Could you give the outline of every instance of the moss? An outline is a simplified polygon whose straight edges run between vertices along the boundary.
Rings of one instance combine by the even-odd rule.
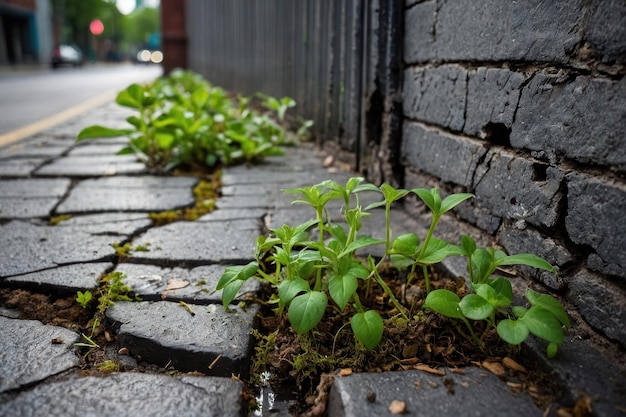
[[[106,373],[119,372],[120,368],[118,364],[111,360],[107,360],[98,365],[99,372],[100,371]]]
[[[193,188],[193,192],[195,203],[193,207],[176,210],[149,213],[149,217],[155,224],[155,226],[160,226],[179,221],[194,221],[202,216],[211,212],[215,209],[215,202],[219,195],[219,189],[221,185],[220,177],[219,173],[211,176],[200,179],[197,185]]]
[[[54,226],[55,226],[64,221],[68,220],[72,218],[72,215],[68,214],[63,214],[57,216],[51,217],[48,223],[49,225]]]

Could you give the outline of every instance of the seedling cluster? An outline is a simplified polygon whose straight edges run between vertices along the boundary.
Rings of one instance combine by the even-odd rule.
[[[286,131],[269,115],[257,113],[250,108],[251,98],[241,97],[232,100],[222,88],[213,86],[199,75],[188,71],[178,70],[147,85],[132,84],[118,94],[116,101],[119,105],[137,110],[139,114],[130,116],[125,120],[132,126],[123,130],[96,125],[85,128],[79,134],[77,140],[125,136],[129,138],[129,145],[121,150],[119,154],[135,154],[149,167],[157,170],[168,171],[175,167],[183,167],[188,169],[214,167],[220,163],[228,165],[259,160],[265,157],[284,154],[279,146],[287,143]],[[291,98],[277,99],[262,95],[262,106],[273,112],[274,116],[282,121],[287,110],[296,104]]]
[[[401,318],[408,321],[418,318],[412,305],[409,309],[398,300],[379,271],[383,263],[390,261],[397,269],[406,271],[405,280],[407,287],[414,278],[417,267],[422,270],[427,295],[419,307],[431,310],[465,324],[468,334],[457,326],[461,335],[483,348],[483,338],[475,334],[472,321],[486,321],[488,329],[495,327],[500,337],[510,345],[519,345],[531,334],[548,341],[548,356],[554,355],[569,325],[569,320],[562,305],[553,297],[530,290],[525,295],[531,307],[513,306],[512,288],[508,279],[493,276],[497,267],[505,265],[525,265],[553,272],[554,268],[546,260],[531,254],[506,255],[502,250],[477,248],[474,240],[468,236],[461,236],[459,245],[435,237],[434,232],[442,215],[473,196],[469,194],[452,194],[442,200],[438,190],[419,188],[411,190],[397,189],[387,184],[378,187],[364,182],[362,177],[349,178],[345,186],[329,180],[312,186],[285,191],[302,197],[293,202],[310,205],[315,214],[313,220],[294,226],[285,225],[272,229],[270,236],[262,236],[257,240],[255,260],[246,265],[227,267],[217,285],[217,290],[222,290],[222,301],[226,310],[246,280],[257,279],[272,286],[275,290],[268,302],[276,305],[275,312],[281,314],[287,309],[288,319],[295,332],[301,335],[315,328],[326,313],[331,300],[341,312],[350,306],[352,316],[350,324],[356,339],[369,349],[375,348],[381,340],[385,325],[379,311],[364,308],[361,298],[370,296],[372,285],[379,285]],[[415,194],[426,206],[432,214],[430,227],[422,240],[414,233],[404,233],[393,239],[390,227],[391,205],[410,194]],[[428,268],[450,256],[466,257],[471,291],[461,299],[457,294],[445,289],[431,290]],[[375,239],[361,233],[363,221],[380,207],[384,207],[385,225],[385,239]],[[339,200],[343,208],[341,221],[332,221],[326,206],[333,200]],[[358,199],[365,191],[382,195],[381,201],[362,207]],[[385,255],[377,260],[372,256],[358,256],[373,246],[383,246]]]

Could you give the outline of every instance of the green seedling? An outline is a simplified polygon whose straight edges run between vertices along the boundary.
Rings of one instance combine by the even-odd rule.
[[[196,73],[178,70],[148,85],[133,84],[119,93],[116,99],[117,104],[134,109],[139,113],[126,118],[129,128],[119,129],[96,125],[87,127],[79,133],[77,140],[125,136],[130,140],[128,146],[121,150],[119,154],[134,154],[150,168],[167,171],[179,166],[190,168],[213,168],[221,164],[229,165],[259,160],[269,156],[282,155],[281,146],[287,143],[285,130],[266,115],[259,115],[248,107],[249,99],[240,98],[238,106],[221,88],[213,86]],[[279,100],[266,96],[266,106],[274,111],[278,119],[282,120],[287,109],[296,105],[292,99],[286,98]]]
[[[322,319],[330,302],[341,312],[350,307],[352,314],[350,324],[356,338],[368,349],[376,347],[383,336],[384,322],[378,311],[365,309],[359,295],[368,296],[370,285],[379,285],[397,311],[398,318],[408,323],[411,319],[407,309],[397,299],[379,272],[383,262],[389,260],[400,270],[408,270],[405,283],[410,284],[417,266],[423,270],[427,295],[424,307],[463,322],[469,332],[468,338],[482,347],[483,342],[474,332],[470,320],[486,320],[497,329],[502,339],[513,345],[520,344],[530,332],[549,341],[551,353],[563,339],[561,325],[568,326],[567,316],[558,301],[550,296],[529,292],[526,297],[533,306],[527,310],[510,307],[512,296],[511,284],[503,278],[490,278],[497,267],[505,265],[527,265],[555,272],[551,265],[537,256],[527,254],[507,256],[502,250],[478,249],[471,238],[463,236],[460,247],[433,236],[436,226],[444,214],[473,196],[469,194],[453,194],[442,199],[437,189],[401,190],[384,183],[380,187],[362,182],[363,178],[350,178],[344,186],[332,181],[285,191],[300,196],[293,203],[310,205],[316,215],[310,221],[294,226],[285,225],[272,229],[270,235],[259,237],[256,245],[255,260],[246,265],[227,267],[215,288],[222,291],[222,303],[227,310],[246,280],[253,278],[273,286],[276,291],[268,302],[274,305],[277,315],[287,309],[288,320],[296,333],[302,335],[315,328]],[[416,194],[432,214],[430,226],[423,240],[414,233],[404,233],[393,239],[390,218],[392,204],[411,193]],[[431,290],[427,267],[444,261],[449,256],[465,256],[468,260],[468,266],[473,292],[462,299],[448,290]],[[361,234],[362,222],[380,207],[384,207],[385,223],[385,240],[380,240]],[[362,209],[358,196],[366,192],[381,194],[382,200]],[[329,215],[327,207],[334,200],[342,206],[342,220],[336,223]],[[362,252],[373,246],[383,246],[385,255],[378,261]]]
[[[78,291],[77,290],[77,294],[76,301],[82,306],[80,307],[86,308],[88,304],[92,298],[92,293],[88,290],[84,292]]]
[[[548,342],[547,354],[550,358],[555,355],[559,345],[564,342],[564,331],[569,330],[569,319],[563,307],[558,300],[546,294],[540,294],[532,290],[526,291],[526,298],[531,305],[528,309],[521,306],[512,306],[513,295],[511,283],[503,277],[492,279],[492,275],[500,265],[525,265],[556,273],[555,269],[543,259],[532,254],[521,254],[509,256],[502,251],[491,248],[477,250],[475,241],[466,235],[461,238],[461,252],[468,260],[467,268],[469,273],[472,292],[461,299],[456,294],[444,289],[435,290],[427,295],[424,306],[448,317],[463,321],[470,331],[471,337],[476,343],[482,346],[482,341],[473,332],[469,320],[484,321],[488,324],[488,329],[495,327],[499,336],[508,343],[515,346],[519,345],[527,339],[528,335],[532,334]]]

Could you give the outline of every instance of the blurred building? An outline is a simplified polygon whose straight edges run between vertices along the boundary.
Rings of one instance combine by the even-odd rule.
[[[0,0],[0,65],[32,63],[43,63],[48,61],[53,47],[52,10],[50,0]]]

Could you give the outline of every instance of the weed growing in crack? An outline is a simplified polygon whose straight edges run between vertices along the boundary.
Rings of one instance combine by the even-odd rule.
[[[86,290],[88,291],[81,292],[83,291],[77,291],[77,295],[76,300],[81,306],[82,308],[86,308],[88,304],[91,300],[92,299],[92,295],[91,291]]]
[[[125,136],[129,138],[129,145],[118,153],[123,154],[134,154],[150,168],[165,171],[181,166],[189,168],[213,168],[221,164],[230,165],[259,160],[269,156],[282,155],[281,146],[288,143],[286,131],[266,114],[257,114],[248,105],[252,99],[240,97],[235,103],[222,88],[213,86],[199,75],[188,71],[177,70],[149,85],[133,84],[119,93],[116,99],[117,104],[134,109],[140,114],[126,118],[131,127],[124,129],[116,129],[96,125],[85,128],[78,134],[77,141],[88,139]],[[277,99],[263,95],[263,105],[270,110],[282,121],[288,108],[295,106],[295,102],[289,98]]]
[[[495,327],[499,336],[510,345],[519,345],[531,334],[548,341],[548,356],[553,356],[563,340],[563,333],[569,326],[569,320],[561,304],[551,296],[528,290],[526,297],[532,307],[512,306],[512,286],[505,278],[491,278],[497,267],[504,265],[526,265],[554,272],[554,268],[546,261],[532,254],[507,255],[501,250],[477,248],[474,240],[467,236],[461,237],[461,245],[456,245],[435,237],[434,232],[442,215],[473,196],[469,194],[453,194],[442,200],[437,189],[398,190],[387,184],[379,186],[363,183],[363,178],[350,178],[344,186],[332,181],[285,191],[302,197],[293,202],[310,205],[315,214],[314,218],[302,224],[271,229],[271,235],[257,239],[255,261],[246,265],[227,267],[215,288],[222,291],[222,301],[226,310],[246,280],[254,278],[271,285],[275,290],[268,302],[275,306],[275,312],[280,315],[286,308],[289,322],[302,341],[311,339],[304,336],[316,327],[326,313],[330,300],[341,313],[349,306],[353,312],[350,325],[356,339],[368,349],[376,348],[383,336],[384,322],[378,310],[364,308],[360,296],[368,297],[372,285],[379,285],[394,308],[397,319],[407,323],[420,315],[412,316],[413,306],[407,308],[397,299],[380,272],[382,264],[388,260],[399,270],[409,271],[404,279],[408,287],[418,267],[422,270],[427,294],[422,307],[464,323],[468,333],[457,326],[459,333],[483,348],[482,337],[475,334],[471,321],[487,321],[488,329]],[[432,214],[430,227],[422,240],[414,233],[402,234],[394,239],[390,232],[391,205],[411,193],[420,198]],[[467,259],[472,291],[461,299],[457,294],[445,289],[431,290],[428,268],[441,262],[449,256],[461,256]],[[385,240],[379,240],[360,233],[363,220],[372,215],[377,207],[384,207],[385,223]],[[328,215],[327,204],[336,199],[343,205],[341,222],[335,221]],[[365,192],[374,192],[382,195],[383,199],[364,208],[359,204],[359,195]],[[364,259],[356,254],[375,246],[383,246],[385,255],[377,261],[370,255]]]

